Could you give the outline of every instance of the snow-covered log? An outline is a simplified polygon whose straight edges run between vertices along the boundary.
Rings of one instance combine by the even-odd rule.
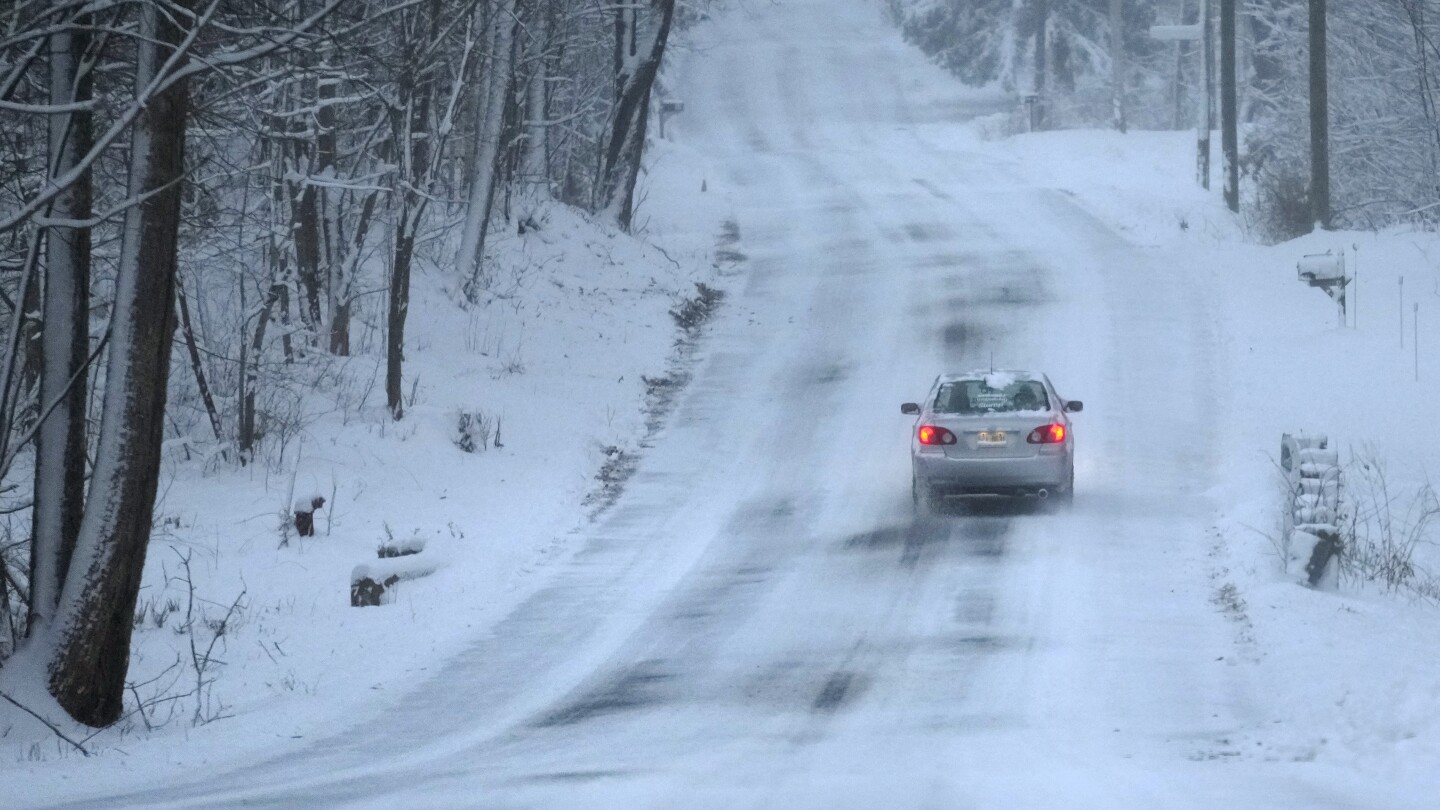
[[[393,595],[393,587],[399,583],[428,576],[439,569],[442,561],[430,555],[416,554],[397,557],[383,558],[356,566],[352,571],[350,579],[351,605],[356,607],[385,605]]]

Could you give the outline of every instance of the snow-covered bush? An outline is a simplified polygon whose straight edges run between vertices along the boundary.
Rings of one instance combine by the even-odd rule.
[[[452,438],[453,443],[464,452],[469,453],[483,452],[489,448],[496,429],[496,418],[480,410],[468,411],[462,410],[457,414],[455,434]]]
[[[1413,488],[1397,489],[1388,478],[1384,463],[1367,450],[1350,465],[1347,476],[1349,497],[1355,506],[1347,530],[1346,551],[1341,560],[1341,574],[1353,581],[1377,583],[1388,591],[1401,591],[1432,599],[1440,599],[1440,582],[1426,564],[1425,555],[1436,547],[1435,521],[1440,515],[1440,497],[1429,482]]]

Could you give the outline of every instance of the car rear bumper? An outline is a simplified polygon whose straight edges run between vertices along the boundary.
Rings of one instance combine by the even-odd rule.
[[[1067,453],[1038,455],[1031,458],[953,459],[938,455],[914,455],[913,460],[917,483],[928,486],[938,495],[1019,495],[1036,494],[1043,489],[1052,494],[1060,492],[1070,485],[1071,460]]]

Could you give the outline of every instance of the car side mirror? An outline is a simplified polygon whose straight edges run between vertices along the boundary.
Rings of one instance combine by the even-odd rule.
[[[920,406],[916,403],[909,402],[901,404],[901,410],[902,414],[911,415],[918,415],[921,411]]]
[[[1083,401],[1066,401],[1064,408],[1064,412],[1079,412],[1083,411]]]

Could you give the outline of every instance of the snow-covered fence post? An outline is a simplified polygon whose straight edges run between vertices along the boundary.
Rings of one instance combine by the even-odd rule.
[[[1309,584],[1316,587],[1324,578],[1330,559],[1343,551],[1343,544],[1338,524],[1340,491],[1340,470],[1337,451],[1328,448],[1326,436],[1294,436],[1285,433],[1282,437],[1281,464],[1288,484],[1289,500],[1285,510],[1285,532],[1287,555],[1295,555],[1307,560],[1305,567]]]

